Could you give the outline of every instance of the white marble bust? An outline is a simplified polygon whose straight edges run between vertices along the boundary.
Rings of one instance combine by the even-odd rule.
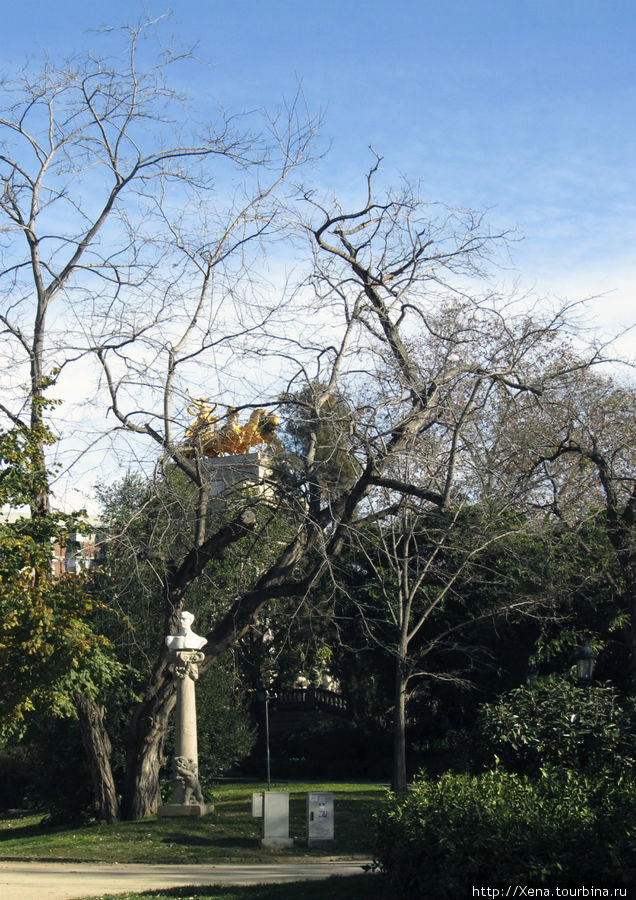
[[[191,630],[191,626],[194,619],[194,615],[186,611],[182,611],[180,615],[180,626],[178,634],[166,636],[165,641],[167,647],[172,650],[199,650],[207,643],[207,639],[196,634]]]

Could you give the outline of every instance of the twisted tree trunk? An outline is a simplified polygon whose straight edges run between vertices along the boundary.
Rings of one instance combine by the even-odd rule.
[[[134,711],[126,742],[126,768],[123,798],[123,815],[125,819],[134,820],[155,815],[162,801],[159,784],[159,773],[164,760],[163,751],[170,714],[175,705],[176,695],[174,681],[165,658],[156,671],[141,701]]]
[[[112,824],[120,820],[120,809],[110,759],[112,748],[103,720],[104,710],[94,699],[78,693],[75,698],[83,744],[89,766],[95,799],[94,807],[97,820]]]

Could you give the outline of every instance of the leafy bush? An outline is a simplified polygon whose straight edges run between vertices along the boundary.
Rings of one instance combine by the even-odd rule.
[[[71,720],[44,716],[33,716],[30,721],[24,737],[19,743],[13,739],[0,749],[0,802],[4,810],[12,807],[36,810],[45,814],[46,821],[52,824],[85,824],[94,818],[92,786],[77,723]]]
[[[14,808],[24,808],[26,794],[32,778],[31,772],[32,766],[28,748],[23,744],[14,744],[10,742],[0,746],[0,810],[4,811]]]
[[[199,767],[201,784],[209,784],[210,792],[212,780],[230,770],[250,754],[256,740],[256,731],[251,721],[246,694],[234,675],[230,659],[224,658],[217,663],[212,670],[202,677],[197,685],[197,721],[199,740]]]
[[[497,769],[474,775],[445,773],[437,782],[420,776],[407,796],[389,795],[386,809],[378,819],[377,848],[378,860],[402,896],[442,900],[470,895],[473,886],[501,884],[574,885],[585,883],[629,885],[636,873],[636,799],[633,779],[591,778],[562,770],[544,770],[534,779]]]
[[[545,764],[567,767],[592,772],[609,767],[617,773],[634,768],[635,726],[636,717],[634,698],[622,698],[610,683],[581,686],[556,676],[530,688],[520,687],[506,693],[493,703],[482,706],[478,725],[477,752],[490,765],[496,762],[511,771],[536,775]]]

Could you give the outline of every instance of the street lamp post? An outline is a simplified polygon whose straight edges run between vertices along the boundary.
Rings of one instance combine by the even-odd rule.
[[[271,788],[270,753],[269,717],[269,701],[271,698],[268,689],[264,688],[257,693],[258,698],[264,702],[265,720],[266,761],[266,768],[267,786],[268,792]]]
[[[266,763],[267,785],[268,792],[271,788],[270,754],[269,718],[269,693],[265,690],[265,716],[266,738]]]

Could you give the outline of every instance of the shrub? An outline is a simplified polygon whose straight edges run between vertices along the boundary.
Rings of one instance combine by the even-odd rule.
[[[510,771],[536,775],[545,764],[591,772],[610,766],[617,775],[634,766],[635,728],[636,716],[634,698],[621,698],[611,684],[597,684],[583,687],[561,678],[549,678],[531,688],[520,687],[506,693],[495,702],[481,707],[476,742],[476,753],[491,765],[495,760]]]
[[[93,818],[93,798],[91,782],[77,723],[72,720],[39,716],[31,718],[24,738],[18,744],[10,743],[0,750],[0,790],[3,808],[18,807],[36,810],[45,814],[45,820],[52,824],[85,824]]]
[[[535,779],[497,769],[474,775],[446,773],[436,782],[420,776],[408,796],[389,795],[386,810],[378,817],[377,858],[397,889],[405,898],[424,897],[434,900],[471,896],[472,887],[516,884],[569,886],[587,883],[630,884],[636,871],[636,800],[632,778],[600,777],[596,780],[561,769],[543,770]]]

